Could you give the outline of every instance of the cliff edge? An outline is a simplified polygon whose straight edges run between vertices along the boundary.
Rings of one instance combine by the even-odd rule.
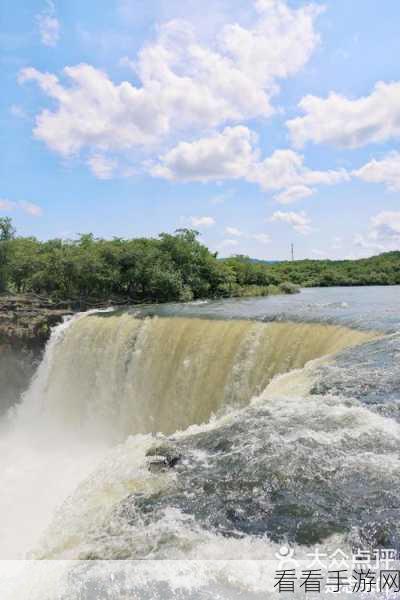
[[[26,389],[42,357],[46,343],[50,336],[51,328],[61,322],[65,316],[73,313],[69,309],[56,306],[33,295],[14,296],[10,295],[0,295],[0,415],[17,401],[20,396]]]

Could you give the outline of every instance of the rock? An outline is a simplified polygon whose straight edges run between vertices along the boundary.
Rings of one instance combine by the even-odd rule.
[[[180,462],[182,457],[178,454],[173,452],[173,450],[167,447],[157,447],[150,449],[145,456],[149,459],[148,464],[148,469],[152,472],[159,472],[166,471],[173,468]]]
[[[68,308],[60,308],[33,296],[20,296],[0,295],[0,414],[17,402],[22,392],[26,390],[33,375],[42,357],[46,343],[50,336],[51,328],[61,322],[64,316],[72,313]]]
[[[12,343],[14,349],[19,347],[24,348],[30,347],[31,348],[43,347],[50,336],[51,327],[61,322],[64,316],[73,312],[66,308],[60,308],[30,296],[8,296],[0,295],[0,343]]]

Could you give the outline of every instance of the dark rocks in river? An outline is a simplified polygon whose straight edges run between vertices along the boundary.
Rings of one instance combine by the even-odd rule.
[[[148,457],[184,456],[177,467],[177,476],[167,490],[128,495],[115,509],[113,516],[132,529],[132,538],[138,529],[162,521],[166,510],[172,508],[190,521],[199,530],[228,538],[265,537],[276,543],[288,543],[310,547],[338,536],[354,548],[373,549],[381,547],[400,549],[400,529],[398,517],[398,487],[389,468],[387,473],[375,465],[373,452],[392,455],[396,447],[396,440],[370,435],[363,435],[363,452],[360,457],[359,439],[342,433],[343,418],[333,410],[330,414],[330,425],[335,444],[327,444],[318,429],[319,421],[314,421],[309,412],[310,426],[294,440],[291,433],[303,417],[296,411],[281,427],[271,407],[249,407],[241,418],[214,430],[201,432],[178,439],[171,439],[150,451]],[[168,528],[159,545],[170,544]],[[162,462],[159,470],[167,470],[169,464]],[[135,557],[135,550],[131,548],[131,557]],[[328,412],[331,406],[328,402],[325,407]]]
[[[180,462],[182,457],[170,448],[166,446],[162,446],[160,447],[156,447],[151,449],[145,454],[148,459],[148,467],[150,471],[155,473],[165,471],[173,468]]]
[[[61,322],[64,316],[70,313],[68,309],[55,306],[32,295],[20,296],[0,295],[0,414],[6,410],[17,401],[21,393],[28,387],[29,382],[41,359],[46,343],[50,336],[51,328]]]

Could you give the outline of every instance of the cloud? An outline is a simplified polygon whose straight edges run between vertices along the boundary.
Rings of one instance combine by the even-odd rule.
[[[290,132],[291,138],[296,147],[302,147],[306,142],[311,141],[315,143],[326,143],[346,148],[356,148],[372,143],[380,143],[400,137],[400,82],[394,82],[390,83],[378,82],[370,95],[353,100],[333,92],[325,99],[310,95],[302,99],[299,106],[307,115],[287,121],[287,126]]]
[[[19,205],[25,213],[26,213],[32,216],[37,217],[42,215],[43,211],[41,207],[33,203],[29,202],[20,202]]]
[[[189,222],[191,226],[196,227],[209,227],[214,226],[216,222],[214,218],[209,216],[193,216],[189,218]]]
[[[169,180],[192,181],[211,181],[229,179],[245,178],[248,174],[256,160],[256,154],[253,147],[258,137],[246,127],[242,126],[225,128],[223,132],[191,143],[183,142],[160,158],[160,164],[154,167],[151,172],[155,176],[163,177]]]
[[[309,234],[312,230],[311,225],[311,220],[307,216],[305,212],[295,213],[297,212],[292,212],[276,211],[269,220],[271,222],[281,222],[286,223],[289,225],[298,233],[305,235]]]
[[[14,210],[17,206],[17,203],[10,201],[9,200],[0,198],[0,210],[7,211],[7,212],[10,211]]]
[[[15,210],[19,209],[31,216],[37,217],[42,215],[43,211],[41,207],[33,203],[24,201],[17,202],[8,200],[9,199],[0,198],[0,209],[7,212],[11,212]]]
[[[159,163],[151,168],[151,175],[175,181],[220,181],[228,179],[241,179],[260,185],[264,191],[277,192],[273,198],[280,204],[288,204],[310,196],[315,192],[315,187],[322,184],[331,185],[346,181],[351,177],[345,170],[316,171],[304,166],[304,157],[290,149],[276,151],[269,157],[262,161],[259,160],[258,137],[245,126],[227,127],[222,133],[191,142],[183,142],[159,158]]]
[[[383,252],[387,249],[386,245],[375,242],[371,239],[369,235],[365,236],[361,234],[356,234],[353,239],[354,245],[365,250],[376,252]]]
[[[220,242],[219,246],[222,250],[224,248],[235,247],[239,245],[239,243],[237,239],[225,239]]]
[[[92,172],[98,179],[104,180],[111,179],[117,166],[117,161],[108,158],[100,154],[97,154],[90,157],[87,161]]]
[[[140,2],[140,10],[138,10],[138,0],[117,0],[118,12],[124,24],[129,23],[137,28],[149,25],[154,18],[154,10],[156,5],[158,22],[164,22],[174,18],[186,19],[193,24],[202,37],[209,39],[214,36],[227,22],[240,22],[244,19],[248,20],[253,16],[250,6],[244,7],[241,2],[232,3],[232,0],[204,0],[200,2],[196,0],[160,0],[153,2]]]
[[[311,4],[296,10],[291,9],[286,3],[280,0],[257,0],[256,7],[260,16],[258,23],[252,30],[246,29],[237,24],[225,26],[220,38],[222,45],[233,58],[243,72],[251,73],[253,78],[263,86],[274,85],[274,79],[283,79],[295,74],[307,63],[320,40],[314,29],[314,21],[323,9]]]
[[[389,191],[400,191],[400,153],[395,151],[389,154],[382,160],[373,160],[368,163],[358,170],[354,171],[353,175],[369,183],[381,183],[385,184]]]
[[[43,110],[37,115],[34,136],[45,142],[50,149],[64,156],[69,156],[87,150],[90,155],[118,150],[124,152],[138,147],[150,151],[168,137],[183,132],[200,132],[258,117],[267,117],[273,113],[271,100],[278,90],[278,82],[296,73],[306,64],[319,41],[313,25],[320,10],[310,5],[296,9],[289,8],[284,0],[269,2],[257,2],[258,16],[254,26],[245,28],[238,24],[224,26],[211,44],[207,45],[200,42],[190,24],[175,19],[159,27],[157,38],[144,46],[132,63],[136,65],[134,82],[114,83],[107,74],[88,64],[66,66],[63,71],[64,84],[55,74],[43,73],[31,67],[21,71],[19,82],[35,81],[46,95],[55,100],[56,108]]]
[[[247,233],[233,227],[225,227],[225,234],[232,236],[224,239],[217,245],[220,250],[230,249],[228,248],[235,249],[237,254],[239,250],[245,254],[249,253],[249,248],[253,247],[253,245],[249,245],[249,242],[255,242],[261,245],[266,245],[271,243],[271,237],[265,233]]]
[[[45,109],[37,116],[34,131],[35,137],[42,140],[53,150],[66,157],[76,154],[85,147],[100,152],[127,149],[140,145],[154,144],[160,135],[166,132],[167,123],[157,104],[156,97],[152,98],[141,89],[136,88],[127,82],[115,86],[106,74],[89,65],[82,64],[75,67],[66,67],[63,72],[72,81],[72,86],[68,88],[63,87],[56,76],[46,73],[42,73],[32,68],[25,69],[20,73],[19,82],[34,80],[48,96],[58,101],[60,107],[54,112]]]
[[[241,230],[234,227],[226,227],[225,229],[225,233],[232,236],[236,236],[239,237],[243,235],[243,233]]]
[[[56,16],[54,3],[50,0],[48,0],[46,9],[40,14],[36,15],[36,19],[38,26],[42,44],[49,47],[55,47],[58,42],[60,34],[60,24]]]
[[[251,234],[250,238],[255,241],[261,244],[267,244],[271,243],[271,238],[268,234],[260,233],[258,234]]]
[[[400,211],[382,211],[370,219],[369,228],[366,234],[359,234],[355,235],[353,242],[357,246],[363,249],[375,252],[381,252],[400,249]]]
[[[299,184],[297,185],[293,185],[284,190],[275,196],[276,201],[281,204],[290,204],[302,199],[312,196],[314,194],[314,190],[305,185]]]
[[[395,240],[400,243],[400,211],[382,211],[372,218],[371,219],[371,234],[373,239],[387,241]]]
[[[225,233],[230,236],[231,236],[230,241],[234,240],[236,238],[241,238],[245,240],[252,240],[258,243],[263,244],[268,244],[272,241],[269,235],[265,233],[247,233],[237,228],[229,226],[225,228]]]
[[[277,150],[269,157],[255,166],[253,173],[249,176],[249,180],[256,182],[266,191],[279,191],[274,198],[277,202],[284,204],[291,203],[303,198],[310,196],[314,193],[314,187],[322,184],[329,185],[333,185],[349,179],[348,173],[344,170],[335,171],[331,170],[327,171],[320,171],[307,168],[304,164],[304,157],[293,151],[288,149],[286,150]]]

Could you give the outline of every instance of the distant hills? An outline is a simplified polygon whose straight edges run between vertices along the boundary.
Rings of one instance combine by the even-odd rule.
[[[400,285],[400,251],[392,251],[364,259],[350,260],[313,260],[309,259],[293,261],[256,261],[264,264],[281,279],[306,287],[373,285]]]

